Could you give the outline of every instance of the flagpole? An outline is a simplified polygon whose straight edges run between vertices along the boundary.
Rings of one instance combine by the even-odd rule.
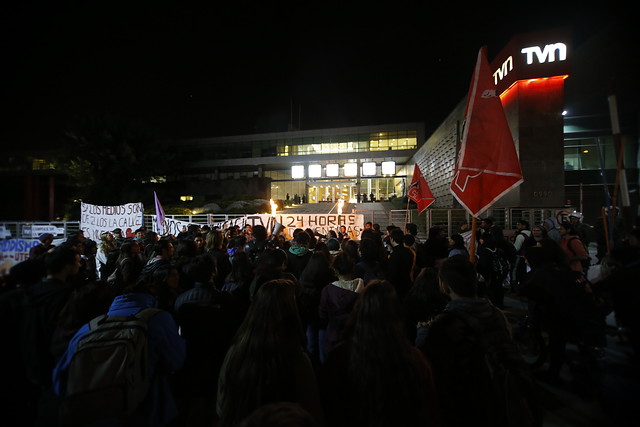
[[[475,263],[475,252],[476,244],[477,222],[477,218],[474,216],[472,216],[472,222],[470,246],[469,251],[470,257],[470,261],[474,263]]]
[[[408,223],[409,210],[409,206],[410,202],[411,199],[407,196],[407,205],[405,215],[405,220],[404,229],[406,233],[406,227]]]

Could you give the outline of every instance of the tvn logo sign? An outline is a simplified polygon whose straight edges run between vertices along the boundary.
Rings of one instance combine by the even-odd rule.
[[[526,55],[526,61],[527,65],[532,65],[537,59],[537,63],[541,64],[559,61],[565,61],[567,56],[567,46],[563,43],[555,43],[544,46],[541,50],[540,46],[526,47],[520,50],[522,54]],[[500,68],[493,73],[494,83],[496,84],[504,78],[509,72],[513,70],[513,57],[509,56],[506,61],[502,64]]]

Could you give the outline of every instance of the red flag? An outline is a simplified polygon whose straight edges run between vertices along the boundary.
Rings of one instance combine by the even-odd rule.
[[[435,199],[428,185],[417,164],[415,164],[412,181],[408,190],[408,197],[418,204],[418,212],[420,213],[432,204],[435,200]]]
[[[497,94],[490,67],[486,55],[486,47],[482,47],[479,52],[475,70],[472,78],[467,101],[465,116],[465,123],[456,168],[450,189],[453,194],[472,216],[477,217],[509,191],[524,182],[518,157],[501,101]]]

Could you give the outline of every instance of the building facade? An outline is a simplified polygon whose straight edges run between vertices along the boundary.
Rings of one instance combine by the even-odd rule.
[[[424,123],[405,123],[399,124],[285,132],[200,139],[182,141],[180,145],[189,153],[189,160],[185,163],[186,174],[179,177],[186,185],[181,187],[185,192],[194,191],[212,198],[243,194],[252,194],[253,198],[284,200],[312,203],[334,202],[340,199],[351,202],[367,200],[387,200],[393,197],[403,197],[406,193],[408,164],[425,138]],[[258,191],[251,191],[251,182],[258,182]],[[244,191],[237,186],[245,186]]]

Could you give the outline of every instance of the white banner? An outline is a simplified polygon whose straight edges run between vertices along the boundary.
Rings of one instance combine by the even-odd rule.
[[[189,225],[197,225],[194,223],[186,222],[166,217],[164,222],[165,230],[158,230],[156,218],[156,215],[151,215],[152,219],[152,231],[157,233],[160,236],[166,235],[170,235],[177,236],[181,232],[186,232]],[[196,224],[201,227],[204,224]]]
[[[117,228],[121,228],[124,237],[132,234],[143,225],[143,207],[142,203],[132,203],[116,206],[104,206],[81,203],[81,214],[80,229],[84,232],[84,236],[99,243],[101,233],[112,231]]]
[[[10,269],[16,264],[25,260],[28,259],[31,248],[39,244],[39,240],[9,239],[11,240],[6,240],[0,241],[0,276],[8,274]]]
[[[364,227],[364,215],[360,214],[276,214],[275,216],[268,214],[252,214],[222,222],[212,224],[212,227],[217,227],[224,230],[234,225],[239,225],[241,228],[248,224],[252,226],[259,224],[265,226],[269,234],[273,229],[276,222],[286,227],[284,231],[287,236],[291,236],[292,232],[297,228],[305,229],[309,228],[322,235],[326,235],[330,230],[334,230],[338,234],[340,226],[344,225],[351,239],[358,240]]]

